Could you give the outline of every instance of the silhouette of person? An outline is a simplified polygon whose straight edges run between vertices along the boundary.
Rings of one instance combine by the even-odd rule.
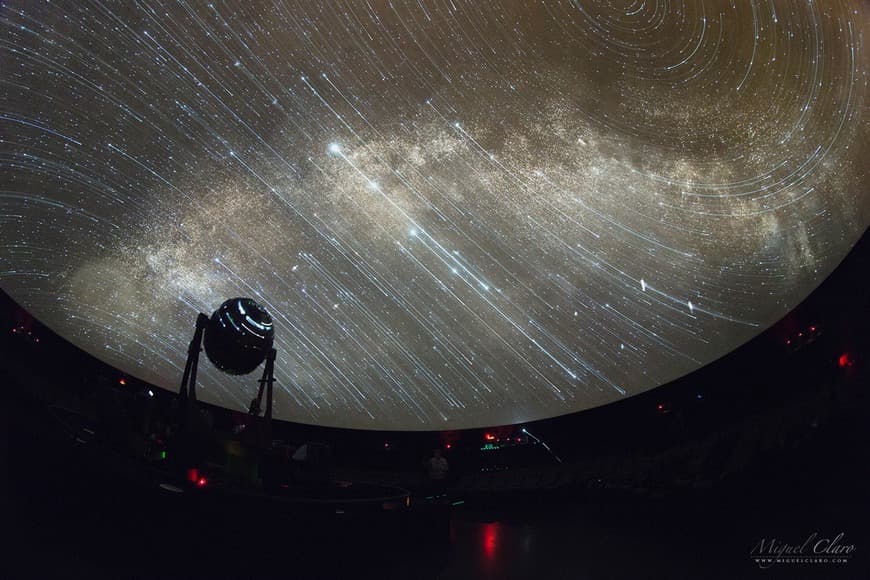
[[[439,493],[444,489],[449,469],[449,465],[445,457],[443,457],[440,449],[434,449],[433,455],[428,461],[428,472],[429,480],[433,493]]]

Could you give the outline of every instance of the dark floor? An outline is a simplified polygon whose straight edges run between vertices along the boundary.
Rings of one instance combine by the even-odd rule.
[[[267,578],[490,579],[721,578],[870,578],[870,527],[867,523],[870,455],[866,445],[866,430],[848,426],[820,441],[812,454],[781,459],[717,489],[658,500],[620,496],[618,492],[588,490],[451,497],[456,506],[432,505],[419,497],[408,511],[368,513],[303,512],[270,501],[251,501],[214,494],[195,497],[161,491],[148,475],[98,450],[86,452],[61,442],[59,435],[39,424],[37,409],[6,406],[7,448],[9,519],[4,518],[9,578]],[[782,564],[763,570],[750,558],[751,549],[762,537],[798,545],[815,532],[820,540],[842,534],[839,544],[856,546],[846,563]]]

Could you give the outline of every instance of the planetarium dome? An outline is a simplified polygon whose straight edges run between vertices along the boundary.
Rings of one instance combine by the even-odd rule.
[[[301,3],[292,10],[278,2],[100,4],[12,1],[1,6],[3,87],[0,91],[0,287],[69,341],[133,376],[175,391],[197,313],[214,311],[230,296],[250,296],[270,314],[276,355],[274,416],[279,419],[339,427],[394,430],[453,429],[522,422],[571,413],[633,396],[700,368],[762,332],[800,302],[834,269],[870,224],[870,116],[867,109],[870,11],[858,0],[780,4],[720,1],[654,2],[553,2],[509,2]],[[229,408],[247,410],[257,382],[202,365],[198,398]]]

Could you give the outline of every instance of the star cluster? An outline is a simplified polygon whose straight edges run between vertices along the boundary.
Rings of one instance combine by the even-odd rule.
[[[353,1],[136,2],[11,0],[0,3],[0,283],[14,298],[67,339],[124,371],[176,391],[196,317],[234,296],[254,297],[275,319],[276,418],[353,428],[442,429],[522,422],[586,409],[648,390],[700,367],[761,332],[799,302],[835,267],[870,223],[868,83],[870,12],[862,1],[767,1]],[[203,363],[199,375],[201,399],[241,411],[256,391],[256,376],[230,377]]]

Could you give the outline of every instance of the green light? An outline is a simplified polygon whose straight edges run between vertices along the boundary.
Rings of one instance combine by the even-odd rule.
[[[465,502],[464,500],[460,500],[458,501],[452,502],[451,506],[456,506],[464,504]]]
[[[160,455],[160,459],[162,460],[166,458],[166,451],[161,451]]]

